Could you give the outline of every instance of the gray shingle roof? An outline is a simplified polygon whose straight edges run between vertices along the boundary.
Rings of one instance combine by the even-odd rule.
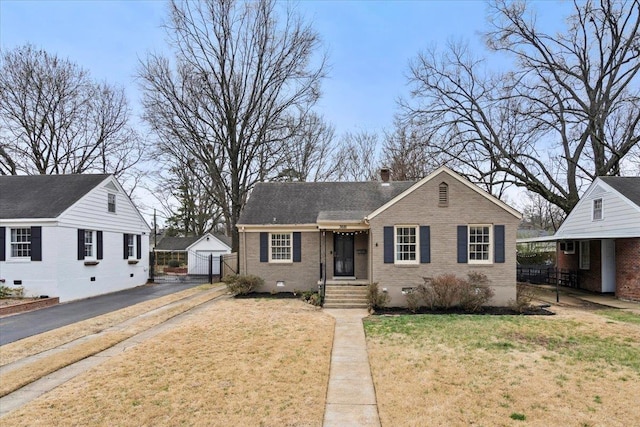
[[[19,176],[0,176],[0,219],[27,218],[55,218],[103,181],[111,175],[105,174],[75,174],[71,175],[41,175]]]
[[[166,250],[183,251],[192,244],[201,238],[201,236],[192,236],[188,237],[164,237],[157,245],[154,249],[161,250]]]
[[[157,245],[155,249],[159,250],[176,251],[184,251],[191,245],[203,237],[201,236],[190,236],[188,237],[163,237],[161,241]],[[232,242],[230,237],[216,233],[211,234],[219,240],[228,246],[231,247]]]
[[[638,206],[640,206],[640,177],[613,177],[607,176],[605,177],[600,177],[601,180],[610,186],[623,195]]]
[[[263,183],[258,183],[253,190],[239,219],[238,224],[254,225],[263,224],[315,224],[318,218],[327,220],[336,219],[354,219],[354,214],[364,217],[409,188],[414,182],[404,181],[385,184],[378,182],[328,182],[308,183],[304,182],[286,183],[277,182]]]

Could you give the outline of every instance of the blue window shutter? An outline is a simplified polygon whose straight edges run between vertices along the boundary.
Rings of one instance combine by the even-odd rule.
[[[98,231],[96,232],[97,238],[97,259],[99,260],[103,259],[103,233],[102,231]]]
[[[505,225],[494,225],[494,240],[495,248],[494,261],[497,263],[505,263]]]
[[[293,235],[293,262],[301,262],[301,233],[299,232],[294,232]]]
[[[123,234],[123,259],[128,259],[128,234],[124,233],[126,234]]]
[[[384,263],[394,263],[394,226],[385,226],[383,229],[383,236],[384,258]]]
[[[80,260],[84,260],[85,254],[85,245],[84,234],[85,230],[83,229],[78,229],[77,234],[77,259]]]
[[[141,235],[136,235],[136,259],[138,259],[138,260],[142,258],[142,242]]]
[[[430,226],[420,226],[420,263],[430,263]]]
[[[0,261],[5,261],[6,259],[6,228],[4,227],[0,227]]]
[[[32,226],[31,229],[31,261],[42,261],[42,226]]]
[[[467,243],[468,245],[467,236],[467,225],[459,225],[457,228],[457,263],[467,263]]]
[[[268,233],[266,232],[261,232],[260,235],[260,262],[268,262]]]

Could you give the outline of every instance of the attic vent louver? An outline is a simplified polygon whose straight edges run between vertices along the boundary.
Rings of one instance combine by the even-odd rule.
[[[444,182],[442,182],[439,186],[439,206],[448,206],[448,186],[449,185]]]

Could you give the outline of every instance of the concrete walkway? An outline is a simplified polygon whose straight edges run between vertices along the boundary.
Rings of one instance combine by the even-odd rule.
[[[624,310],[628,310],[640,313],[640,302],[621,300],[610,294],[599,294],[573,288],[559,287],[559,305],[580,306],[582,301],[600,305],[607,307]],[[551,304],[556,304],[556,287],[551,285],[533,285],[543,291],[538,294],[538,299]]]
[[[328,309],[323,310],[336,319],[335,330],[331,360],[330,374],[323,427],[344,426],[380,427],[375,391],[369,364],[364,331],[362,320],[367,314],[366,310],[350,309]]]

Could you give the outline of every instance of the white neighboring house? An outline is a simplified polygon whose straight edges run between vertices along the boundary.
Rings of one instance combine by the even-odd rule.
[[[209,260],[209,255],[213,256],[213,275],[220,275],[220,255],[231,253],[231,242],[229,237],[219,234],[206,233],[202,236],[186,237],[165,237],[160,241],[155,249],[156,252],[186,252],[187,256],[187,265],[188,269],[187,274],[194,275],[207,275],[209,272],[208,266]]]
[[[25,296],[42,296],[59,297],[61,302],[79,299],[126,289],[145,284],[148,278],[149,234],[150,228],[114,176],[106,174],[62,175],[0,176],[0,282],[7,287],[23,286]]]

